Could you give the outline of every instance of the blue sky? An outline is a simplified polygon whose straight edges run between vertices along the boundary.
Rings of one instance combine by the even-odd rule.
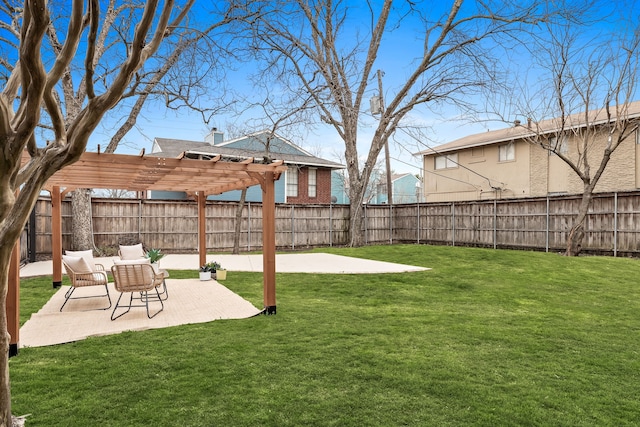
[[[451,106],[441,105],[431,111],[427,109],[416,110],[408,115],[409,122],[424,126],[428,141],[419,142],[399,130],[390,145],[393,170],[399,173],[420,173],[421,160],[410,154],[471,134],[506,127],[507,123],[491,122],[474,122],[462,116],[460,112]],[[150,105],[139,115],[137,126],[127,134],[121,143],[118,152],[127,153],[137,152],[143,148],[150,150],[153,138],[158,137],[203,141],[210,127],[216,127],[224,133],[229,125],[241,129],[249,118],[258,112],[241,115],[230,114],[218,116],[208,125],[202,122],[201,116],[183,109],[177,113],[158,105]],[[415,22],[406,22],[391,34],[384,47],[377,66],[384,71],[383,85],[389,98],[408,72],[412,59],[422,46]],[[327,125],[319,125],[312,128],[303,129],[301,138],[291,138],[293,142],[321,157],[341,162],[340,153],[344,152],[344,145],[335,131]],[[115,124],[112,117],[108,117],[91,138],[88,149],[93,151],[98,143],[106,147]],[[362,157],[368,153],[368,143],[375,128],[375,118],[365,115],[359,133],[359,151]],[[505,68],[528,70],[532,67],[526,63],[526,56],[516,52],[510,59],[505,55],[500,57],[504,61],[519,61],[505,64]],[[249,94],[252,89],[245,74],[241,71],[231,74],[231,84]],[[591,31],[615,30],[618,24],[615,15],[606,20],[593,25]],[[367,93],[371,97],[377,92],[375,83]],[[527,78],[535,78],[535,73],[527,72]],[[603,1],[599,5],[610,8],[610,4]]]
[[[120,144],[117,152],[128,153],[137,153],[143,148],[149,151],[154,137],[173,138],[200,141],[204,140],[210,127],[216,127],[224,133],[228,125],[242,129],[246,120],[252,118],[251,113],[246,113],[241,116],[230,114],[216,116],[213,122],[208,125],[203,122],[200,115],[183,109],[177,113],[160,105],[149,104],[138,117],[137,126],[128,133]],[[390,34],[384,43],[384,49],[376,66],[384,71],[383,85],[385,89],[385,96],[391,97],[394,91],[403,81],[411,70],[411,61],[421,47],[420,35],[416,33],[416,23],[408,21]],[[411,122],[425,125],[431,127],[427,133],[432,140],[430,144],[441,144],[473,132],[484,130],[484,126],[460,122],[457,111],[451,108],[439,111],[437,115],[424,116],[416,112],[411,115]],[[332,127],[323,124],[302,130],[300,138],[291,138],[293,142],[321,157],[342,162],[344,144]],[[410,154],[425,149],[411,138],[399,132],[390,144],[393,170],[397,172],[419,173],[421,166],[420,159]],[[119,113],[117,111],[105,118],[103,124],[94,132],[87,150],[96,150],[97,143],[106,146],[113,132],[115,120]],[[368,152],[368,145],[378,119],[364,114],[359,135],[359,154],[364,158]],[[231,84],[240,89],[245,88],[245,92],[252,90],[244,73],[241,71],[230,74]],[[367,93],[364,105],[368,107],[368,99],[377,93],[377,83],[373,82]],[[362,2],[355,2],[356,7],[363,7]]]

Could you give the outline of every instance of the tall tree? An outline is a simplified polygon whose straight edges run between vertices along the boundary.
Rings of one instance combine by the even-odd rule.
[[[271,13],[264,13],[252,23],[254,50],[264,66],[264,80],[270,78],[293,90],[311,94],[320,120],[330,125],[344,142],[349,184],[351,245],[356,246],[363,244],[362,225],[362,207],[368,183],[380,152],[386,142],[411,111],[433,108],[445,101],[465,106],[470,93],[495,82],[494,52],[506,41],[513,41],[524,25],[544,19],[549,15],[536,0],[521,2],[502,1],[468,2],[453,0],[435,5],[431,2],[369,1],[356,3],[338,0],[292,0],[272,3]],[[374,75],[386,59],[384,55],[392,55],[394,72],[404,74],[399,83],[386,89],[384,108],[376,122],[368,119],[368,99],[379,87]],[[372,140],[359,146],[359,133],[365,124],[374,128]],[[359,150],[366,146],[366,159],[361,167]],[[405,30],[399,38],[399,29]]]
[[[514,109],[526,117],[526,122],[533,132],[527,141],[546,150],[563,161],[578,179],[581,187],[581,200],[567,239],[565,254],[569,256],[579,255],[585,234],[585,223],[595,190],[616,150],[624,143],[634,144],[640,121],[638,107],[629,109],[637,94],[636,88],[640,63],[640,27],[626,29],[620,20],[613,31],[607,35],[599,30],[595,40],[592,28],[573,26],[549,26],[534,52],[539,66],[536,81],[529,81]]]
[[[249,99],[244,100],[245,108],[256,116],[247,121],[242,131],[236,127],[233,135],[228,135],[232,138],[247,136],[255,132],[265,132],[264,139],[257,141],[264,148],[263,163],[272,163],[271,145],[275,138],[279,136],[294,135],[294,129],[299,129],[300,125],[308,122],[309,106],[312,99],[308,96],[299,96],[296,92],[282,91],[273,91],[268,82],[258,79],[252,82],[252,90],[259,93],[258,97],[252,94]],[[241,222],[246,198],[247,189],[242,189],[240,199],[236,210],[233,253],[237,255],[240,251]]]
[[[214,3],[206,10],[209,20],[191,19],[191,25],[174,29],[172,38],[167,41],[154,59],[136,74],[134,82],[124,94],[122,104],[112,116],[118,115],[123,117],[103,152],[114,153],[120,142],[134,126],[145,105],[162,103],[167,109],[188,109],[199,112],[204,123],[208,123],[213,115],[225,109],[232,102],[226,100],[227,91],[224,86],[224,74],[230,65],[224,60],[232,54],[229,45],[234,40],[223,32],[237,19],[250,19],[253,13],[240,1]],[[115,0],[108,0],[108,16],[100,30],[94,61],[102,63],[103,68],[109,73],[117,66],[118,56],[113,54],[112,41],[117,35],[127,46],[132,42],[126,38],[133,23],[129,18],[140,5],[134,2],[120,4]],[[82,189],[72,192],[72,244],[75,249],[93,248],[93,238],[90,189]],[[67,121],[73,120],[79,109],[67,107],[80,104],[86,97],[86,87],[77,81],[82,77],[71,75],[62,82]],[[60,45],[53,21],[48,36],[52,45]],[[105,77],[96,75],[96,79]]]
[[[6,302],[11,252],[46,181],[58,170],[78,160],[85,150],[89,138],[107,111],[117,105],[131,85],[135,75],[157,52],[165,38],[171,37],[175,29],[182,24],[195,0],[189,0],[177,6],[173,0],[161,3],[157,0],[149,0],[131,13],[129,18],[136,26],[127,28],[127,46],[121,46],[119,67],[111,69],[98,81],[95,76],[105,71],[95,59],[101,48],[99,40],[101,27],[108,24],[114,11],[109,8],[102,13],[99,0],[73,0],[69,7],[65,36],[58,45],[49,45],[53,5],[44,0],[25,0],[21,6],[8,1],[3,2],[1,10],[3,30],[13,21],[19,29],[18,43],[3,38],[1,47],[6,53],[2,62],[4,79],[0,102],[0,239],[3,243],[0,247],[0,426],[12,426],[8,355],[10,338],[7,329]],[[81,84],[86,87],[86,96],[72,106],[78,110],[71,120],[65,114],[62,99],[73,95],[61,92],[65,86],[61,83],[73,75],[82,75]],[[43,120],[46,115],[50,128],[50,138],[46,143],[37,139],[36,128]],[[21,158],[25,148],[31,157],[28,163],[22,167]],[[82,66],[73,68],[76,58],[82,58]],[[119,39],[112,39],[112,44],[119,44]],[[67,102],[65,106],[69,109],[72,104]]]

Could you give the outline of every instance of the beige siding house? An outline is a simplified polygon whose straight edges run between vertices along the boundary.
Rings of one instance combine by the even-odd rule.
[[[588,126],[584,113],[565,117],[564,126],[556,119],[521,124],[517,121],[513,127],[471,135],[416,154],[423,156],[424,181],[424,197],[427,202],[497,199],[583,193],[583,184],[574,171],[557,155],[534,143],[538,140],[575,160],[582,149],[583,134],[588,131],[592,136],[588,156],[593,174],[599,165],[608,137],[611,120],[606,119],[603,110],[588,113]],[[640,139],[637,131],[625,140],[613,154],[609,163],[595,190],[599,192],[626,191],[640,189]],[[640,120],[640,101],[629,104],[624,117],[633,120]]]

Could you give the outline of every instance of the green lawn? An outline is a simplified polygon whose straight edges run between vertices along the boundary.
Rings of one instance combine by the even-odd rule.
[[[637,260],[600,257],[567,258],[555,254],[485,249],[402,245],[322,250],[333,253],[431,267],[430,271],[401,274],[349,275],[277,274],[277,315],[120,334],[52,347],[24,349],[10,361],[14,415],[31,414],[26,426],[456,426],[465,425],[494,426],[636,426],[640,417],[640,265]],[[21,289],[23,322],[52,294],[50,278],[23,280]],[[231,272],[224,285],[262,307],[262,275]],[[197,272],[171,271],[172,277],[196,277]]]

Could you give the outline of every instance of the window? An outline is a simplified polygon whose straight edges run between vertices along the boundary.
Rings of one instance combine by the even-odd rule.
[[[483,157],[484,155],[484,147],[475,147],[471,149],[471,156],[474,157]]]
[[[456,168],[458,164],[457,159],[458,161],[458,153],[453,153],[455,154],[442,155],[435,157],[435,170],[439,169]]]
[[[292,167],[287,170],[286,193],[288,197],[298,197],[298,170],[296,167]]]
[[[551,137],[549,140],[549,148],[550,146],[549,154],[551,155],[557,153],[567,154],[568,150],[566,138],[562,137],[558,141],[558,137]]]
[[[308,197],[313,198],[315,198],[317,194],[317,169],[311,167],[308,171]]]
[[[511,143],[500,145],[499,148],[499,161],[502,162],[511,161],[515,160],[515,146],[513,142],[509,142]]]

